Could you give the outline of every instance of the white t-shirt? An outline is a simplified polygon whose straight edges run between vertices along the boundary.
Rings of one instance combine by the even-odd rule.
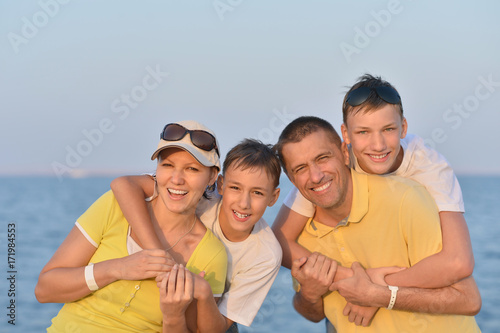
[[[197,207],[197,214],[201,220],[222,242],[227,249],[228,262],[226,284],[224,292],[218,306],[221,314],[233,321],[246,326],[250,326],[263,302],[278,273],[281,265],[282,251],[279,243],[265,220],[261,218],[255,225],[251,234],[242,242],[231,242],[223,235],[218,218],[223,197],[217,195],[209,200],[202,198]]]
[[[408,134],[405,138],[401,140],[401,146],[404,151],[403,161],[398,169],[392,173],[382,176],[395,175],[411,179],[423,185],[434,199],[438,207],[439,211],[445,211],[464,212],[464,206],[461,188],[455,175],[452,169],[445,158],[436,151],[425,146],[423,139],[415,135]],[[301,195],[299,191],[294,187],[287,196],[284,201],[285,205],[294,211],[304,216],[313,217],[315,210],[315,206]],[[352,151],[350,155],[354,169],[360,173],[366,173],[359,165]]]

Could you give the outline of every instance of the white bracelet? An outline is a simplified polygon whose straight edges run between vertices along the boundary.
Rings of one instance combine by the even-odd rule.
[[[387,308],[389,310],[391,310],[396,302],[397,292],[399,288],[396,286],[388,286],[389,290],[391,290],[391,296],[389,304]]]
[[[94,265],[95,264],[91,263],[89,265],[85,267],[85,277],[86,283],[88,287],[91,291],[95,291],[99,289],[98,284],[97,286],[94,276],[93,268],[94,270]]]

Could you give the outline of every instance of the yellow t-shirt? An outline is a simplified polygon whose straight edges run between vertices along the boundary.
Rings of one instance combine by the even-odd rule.
[[[441,250],[442,240],[438,211],[435,202],[422,185],[408,179],[397,177],[387,177],[360,174],[352,169],[353,191],[353,199],[351,211],[348,218],[333,228],[310,219],[296,241],[312,252],[319,252],[337,261],[344,267],[350,267],[354,261],[359,261],[364,268],[391,266],[410,267],[425,258]],[[469,316],[421,314],[380,308],[369,327],[361,327],[349,322],[347,317],[342,314],[347,301],[337,292],[332,292],[324,296],[324,308],[325,314],[339,332],[476,332],[480,332],[474,318]]]
[[[48,328],[48,332],[160,332],[162,328],[162,315],[159,305],[159,291],[154,279],[140,281],[118,280],[77,301],[65,304],[59,313],[52,321],[52,326]],[[78,223],[98,247],[90,262],[95,263],[115,258],[120,258],[128,255],[127,248],[128,224],[113,194],[110,190],[99,199],[78,219]],[[189,270],[196,274],[202,271],[206,272],[205,278],[210,284],[214,295],[221,295],[224,289],[227,266],[227,256],[223,244],[215,237],[211,231],[207,230],[204,236],[194,251],[186,265]]]

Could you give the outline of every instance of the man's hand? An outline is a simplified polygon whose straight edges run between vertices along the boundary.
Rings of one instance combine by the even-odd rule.
[[[378,306],[378,304],[385,304],[385,300],[387,297],[387,304],[389,303],[390,295],[390,291],[386,288],[382,286],[374,284],[370,279],[366,272],[358,262],[354,262],[351,267],[354,273],[352,277],[333,283],[329,289],[333,291],[337,290],[341,296],[345,298],[347,302],[361,306]]]
[[[362,326],[366,327],[369,326],[372,320],[379,308],[375,307],[365,307],[356,305],[349,303],[347,303],[343,311],[343,315],[348,316],[348,320],[358,326]]]
[[[379,285],[386,286],[387,286],[385,279],[386,276],[392,274],[397,273],[401,271],[406,269],[405,267],[389,266],[391,267],[386,267],[372,268],[366,269],[366,272],[372,282]]]
[[[325,256],[315,252],[311,256],[298,259],[293,261],[292,266],[291,275],[301,284],[301,293],[304,298],[310,301],[315,301],[328,292],[328,288],[333,282],[333,281],[337,267],[337,262],[330,259]]]

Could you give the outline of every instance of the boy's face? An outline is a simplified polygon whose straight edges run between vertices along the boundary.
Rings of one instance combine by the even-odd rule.
[[[348,144],[351,144],[352,150],[357,159],[360,166],[365,172],[373,174],[385,174],[395,171],[401,164],[403,157],[403,151],[400,145],[400,140],[406,136],[407,126],[406,119],[402,118],[396,106],[387,103],[385,106],[377,110],[366,113],[362,112],[352,114],[347,117],[347,124],[342,124],[342,133],[344,141]]]
[[[222,200],[221,211],[219,218],[222,230],[227,239],[234,242],[246,239],[251,232],[254,226],[260,219],[263,215],[267,207],[274,205],[279,195],[279,188],[274,188],[274,183],[265,170],[261,168],[248,168],[244,170],[230,166],[225,172],[224,177],[219,176],[218,181],[218,191],[223,196]]]

